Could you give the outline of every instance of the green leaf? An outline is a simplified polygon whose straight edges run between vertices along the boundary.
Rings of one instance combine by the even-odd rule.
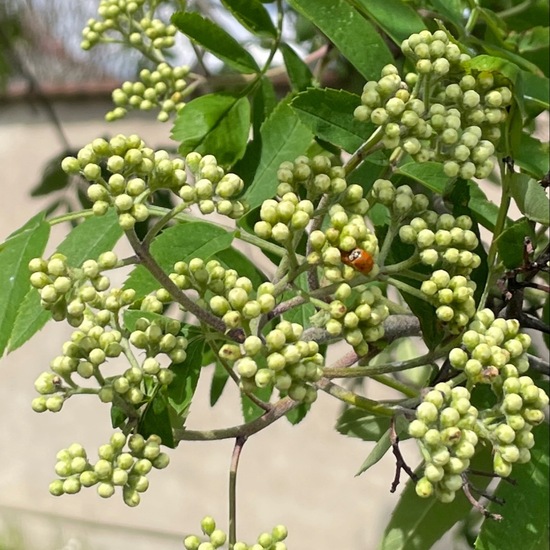
[[[393,57],[388,47],[376,29],[364,18],[345,0],[289,0],[289,4],[297,11],[314,24],[333,42],[342,55],[348,59],[366,80],[378,80],[382,67],[393,62]]]
[[[527,177],[521,174],[517,174],[511,186],[512,195],[520,211],[530,220],[546,225],[550,225],[550,206],[547,195],[541,185],[535,180]]]
[[[527,134],[522,133],[520,146],[515,153],[514,160],[516,164],[536,178],[540,179],[549,171],[549,145]]]
[[[415,489],[415,483],[409,479],[389,522],[385,530],[379,550],[425,550],[429,549],[458,522],[465,519],[471,508],[471,504],[462,493],[457,493],[454,502],[443,504],[434,497],[424,499],[417,496]],[[480,471],[492,471],[492,459],[489,451],[484,449],[472,459],[471,468]],[[475,486],[481,490],[485,489],[491,478],[487,476],[475,477]]]
[[[311,408],[311,404],[301,403],[289,411],[284,415],[292,426],[296,425],[300,423],[304,419]]]
[[[217,402],[221,396],[229,378],[229,374],[227,372],[219,362],[220,361],[216,361],[210,389],[210,406],[213,407]]]
[[[237,97],[227,94],[215,93],[202,96],[189,102],[179,111],[173,127],[171,137],[180,143],[178,150],[183,156],[194,150],[202,154],[213,154],[221,165],[230,166],[243,156],[248,141],[250,125],[250,106],[247,97]]]
[[[310,319],[316,312],[315,308],[311,303],[307,302],[299,306],[291,309],[284,313],[284,318],[285,320],[305,326],[310,326]],[[294,284],[299,288],[307,292],[308,286],[307,277],[307,273],[302,273],[294,280]],[[283,301],[293,298],[296,294],[295,291],[283,293],[282,300]]]
[[[548,550],[549,508],[549,469],[550,465],[549,456],[549,437],[548,425],[545,423],[534,430],[536,445],[531,449],[532,459],[529,463],[522,465],[514,465],[513,477],[516,482],[514,485],[501,481],[495,494],[506,502],[502,507],[490,502],[489,510],[502,515],[504,519],[500,522],[485,520],[475,544],[476,550],[515,550],[519,548],[523,550]]]
[[[350,407],[345,410],[338,420],[336,425],[336,429],[340,434],[358,438],[367,441],[378,441],[388,429],[390,424],[390,419],[387,417],[382,417],[373,415],[364,410],[354,407]]]
[[[258,206],[266,199],[274,195],[278,184],[276,175],[280,165],[284,161],[293,160],[299,155],[304,153],[309,145],[313,136],[309,129],[299,119],[292,109],[285,103],[281,102],[262,126],[261,131],[262,142],[259,162],[253,182],[245,194],[245,198],[248,202],[251,208]]]
[[[377,441],[377,442],[355,475],[359,476],[383,458],[383,457],[391,447],[390,427],[385,432],[381,434]],[[406,438],[402,436],[407,436],[408,423],[403,416],[398,416],[396,419],[396,424],[395,428],[398,436],[401,440]]]
[[[524,84],[525,101],[532,101],[542,110],[546,110],[550,108],[550,79],[544,76],[540,76],[526,71],[522,71],[522,76]]]
[[[143,311],[135,309],[126,309],[123,314],[124,325],[127,330],[131,332],[136,329],[136,324],[139,319],[144,318],[152,322],[157,322],[161,325],[166,318],[166,316],[152,312],[147,311]]]
[[[364,196],[368,193],[377,179],[382,178],[388,173],[389,163],[389,152],[385,150],[378,150],[369,155],[360,165],[347,176],[348,183],[354,183],[360,185],[364,191]],[[369,218],[371,215],[371,210],[369,210]],[[382,224],[375,223],[375,225],[380,225]]]
[[[265,35],[269,35],[273,37],[277,37],[277,31],[268,12],[259,0],[222,0],[222,3],[244,27],[254,34],[260,36]]]
[[[206,222],[192,222],[188,223],[182,223],[168,228],[155,238],[151,245],[150,250],[153,257],[166,273],[170,273],[175,263],[180,260],[188,262],[192,257],[207,259],[228,247],[232,242],[234,234],[227,232],[220,227]],[[124,288],[132,288],[136,290],[136,298],[140,298],[159,288],[160,285],[144,266],[137,266],[132,272],[124,284]]]
[[[223,29],[212,21],[204,18],[196,12],[175,12],[171,18],[171,22],[182,32],[188,36],[191,40],[204,48],[223,61],[238,72],[247,73],[252,73],[259,72],[259,68],[253,57],[242,45]]]
[[[158,392],[147,405],[140,419],[138,427],[138,432],[146,438],[153,434],[158,436],[162,439],[162,444],[170,448],[174,448],[175,446],[171,424],[167,397],[162,392]]]
[[[68,151],[66,150],[61,153],[50,160],[42,172],[42,178],[38,185],[31,190],[31,196],[34,197],[46,195],[65,188],[69,185],[70,180],[69,175],[62,170],[61,166],[61,162],[66,156],[73,155],[77,152],[73,151]]]
[[[285,64],[289,80],[294,91],[302,91],[311,86],[313,82],[313,76],[310,69],[300,56],[298,56],[291,46],[285,43],[281,43],[280,48]]]
[[[506,42],[515,46],[520,54],[541,49],[547,49],[550,41],[550,28],[547,26],[537,26],[518,33],[513,30],[507,37]]]
[[[462,0],[431,0],[431,3],[435,9],[435,12],[446,18],[458,29],[463,29],[466,21],[463,16],[463,7]]]
[[[529,222],[524,217],[508,226],[506,230],[502,232],[497,239],[497,243],[499,258],[503,261],[504,265],[507,269],[513,269],[523,264],[523,248],[525,236],[528,236],[534,240],[534,232]]]
[[[110,210],[106,215],[97,217],[96,216],[90,217],[74,228],[57,248],[57,252],[64,254],[67,258],[70,265],[74,267],[79,267],[88,259],[97,259],[101,253],[111,250],[121,237],[123,232],[118,222],[118,217],[114,210]]]
[[[401,42],[413,34],[425,29],[426,25],[414,9],[401,0],[385,0],[382,2],[374,2],[370,0],[357,0],[358,9],[374,20],[391,38],[396,44],[400,46]]]
[[[499,208],[493,202],[489,201],[487,197],[476,182],[469,180],[467,184],[469,186],[470,198],[468,205],[470,209],[474,212],[479,223],[491,231],[493,231],[497,220]]]
[[[8,237],[6,241],[0,245],[0,358],[4,353],[7,345],[14,332],[14,325],[24,299],[30,288],[28,264],[31,259],[42,255],[48,241],[51,226],[44,220],[44,213],[39,213],[28,221],[24,226]]]
[[[170,369],[175,375],[174,379],[167,389],[167,396],[169,404],[178,416],[186,416],[194,394],[199,378],[202,367],[202,357],[205,341],[202,333],[198,330],[188,326],[189,332],[187,336],[189,343],[186,351],[187,355],[184,362],[176,364],[172,363]]]
[[[86,219],[72,230],[58,247],[56,251],[65,255],[70,266],[79,268],[86,259],[97,259],[101,253],[112,250],[122,235],[122,230],[118,222],[118,217],[112,209],[104,216],[98,217],[94,216]],[[17,316],[8,349],[11,352],[18,348],[26,342],[44,326],[51,318],[51,313],[43,308],[40,304],[39,293],[31,287],[22,303]]]
[[[241,403],[244,422],[250,422],[262,416],[266,411],[258,406],[244,394],[241,394]],[[268,402],[274,389],[271,387],[257,389],[253,394],[264,402]]]
[[[444,192],[446,184],[449,182],[449,177],[444,174],[442,163],[430,162],[420,163],[412,162],[399,167],[397,173],[407,176],[417,181],[430,190],[441,194]]]
[[[341,90],[312,88],[297,95],[291,103],[291,107],[295,110],[301,121],[309,127],[316,136],[351,153],[360,147],[370,136],[374,129],[373,125],[363,123],[353,118],[354,109],[360,104],[360,99],[357,95]]]

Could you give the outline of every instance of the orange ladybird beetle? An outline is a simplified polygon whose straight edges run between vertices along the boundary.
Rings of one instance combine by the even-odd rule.
[[[374,263],[372,255],[368,252],[360,248],[356,248],[348,252],[341,250],[341,259],[343,263],[366,275],[373,269]]]

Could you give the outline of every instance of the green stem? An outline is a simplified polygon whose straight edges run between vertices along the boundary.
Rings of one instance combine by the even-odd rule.
[[[51,227],[52,226],[69,221],[73,221],[82,218],[87,218],[95,216],[92,209],[83,210],[74,212],[67,213],[47,220]]]
[[[401,291],[413,296],[427,303],[431,303],[427,296],[420,291],[420,290],[415,288],[408,284],[398,280],[392,277],[388,277],[387,282],[395,287]]]
[[[236,542],[236,488],[237,474],[240,456],[244,445],[246,441],[246,436],[238,436],[235,441],[235,445],[233,450],[229,475],[229,547],[232,548]]]
[[[375,375],[370,378],[388,387],[395,389],[403,394],[408,397],[418,397],[419,391],[404,384],[394,378],[390,376],[384,375]]]
[[[401,273],[405,270],[410,268],[417,264],[419,260],[419,255],[416,251],[411,257],[407,259],[392,265],[386,266],[381,270],[381,274],[392,275],[390,274]]]
[[[374,400],[358,395],[335,384],[326,378],[323,378],[316,383],[316,387],[324,391],[330,395],[340,400],[349,405],[351,405],[371,413],[378,416],[384,416],[393,417],[396,411],[396,408],[391,406],[385,405]]]
[[[361,145],[361,147],[355,151],[348,161],[344,164],[345,174],[347,175],[357,168],[368,154],[368,153],[373,151],[374,147],[380,142],[383,136],[383,127],[378,127],[371,135],[365,143]]]
[[[180,204],[167,212],[151,227],[144,238],[142,242],[142,246],[148,247],[154,238],[168,223],[172,219],[186,208],[185,203],[180,203]]]
[[[378,265],[381,269],[384,267],[385,261],[390,249],[392,243],[398,233],[399,229],[399,225],[396,220],[392,219],[389,226],[388,230],[386,234],[381,248],[377,260]]]
[[[499,18],[503,19],[514,16],[528,9],[535,4],[537,0],[525,0],[521,3],[496,13]]]
[[[497,256],[498,240],[504,229],[506,222],[511,199],[510,189],[513,172],[508,170],[502,161],[500,161],[500,172],[502,175],[502,193],[500,205],[497,218],[487,259],[487,264],[489,271],[486,284],[478,306],[479,310],[484,308],[491,287],[494,279],[495,263]]]
[[[438,349],[421,356],[405,361],[393,361],[381,365],[369,366],[363,366],[344,368],[327,368],[323,369],[323,375],[327,378],[345,378],[368,377],[375,375],[385,374],[402,371],[432,363],[436,360],[442,357],[456,344],[455,339],[452,342]]]

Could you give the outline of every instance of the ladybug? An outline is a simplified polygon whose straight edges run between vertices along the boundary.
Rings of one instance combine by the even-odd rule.
[[[368,252],[360,248],[356,248],[348,252],[341,250],[341,259],[343,263],[354,268],[356,270],[365,275],[367,275],[372,269],[374,265],[374,261],[372,255]]]

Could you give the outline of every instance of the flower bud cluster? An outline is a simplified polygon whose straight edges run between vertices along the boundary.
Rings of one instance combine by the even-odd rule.
[[[545,418],[544,413],[549,403],[548,395],[540,388],[536,386],[531,378],[527,376],[514,377],[510,376],[503,381],[502,388],[502,400],[498,407],[500,413],[504,416],[504,420],[491,423],[487,428],[489,432],[486,437],[493,443],[493,468],[496,474],[502,477],[507,477],[511,474],[513,463],[523,464],[529,462],[531,458],[530,450],[535,444],[532,428],[540,424]]]
[[[155,109],[160,109],[157,119],[162,122],[166,122],[172,114],[176,113],[185,105],[183,92],[187,85],[185,78],[189,73],[190,69],[186,66],[173,67],[162,61],[153,72],[148,69],[142,69],[139,74],[140,80],[135,82],[125,81],[120,88],[116,88],[112,93],[112,97],[115,108],[106,114],[106,120],[111,121],[123,118],[129,110],[137,109],[144,111],[149,111]]]
[[[96,486],[98,494],[103,498],[109,498],[115,493],[116,487],[122,487],[123,501],[129,506],[134,507],[138,505],[141,499],[140,494],[146,491],[150,485],[147,476],[152,468],[161,469],[166,468],[169,463],[169,456],[160,450],[161,439],[153,434],[146,439],[138,434],[133,435],[128,438],[120,432],[116,432],[111,437],[109,443],[99,447],[98,452],[99,459],[95,464],[91,463],[84,448],[76,443],[58,452],[56,458],[55,472],[59,477],[50,484],[49,491],[54,496],[60,496],[64,494],[76,494],[84,487]],[[124,450],[126,443],[128,448]]]
[[[507,109],[512,101],[512,93],[508,87],[490,72],[482,71],[476,76],[467,73],[461,64],[471,59],[469,55],[462,53],[458,45],[450,41],[446,32],[439,30],[432,33],[426,30],[409,37],[402,45],[402,52],[415,63],[416,73],[410,73],[402,80],[396,67],[392,65],[384,66],[379,81],[370,81],[365,84],[361,98],[361,106],[357,107],[354,114],[358,120],[371,122],[383,129],[382,141],[387,149],[400,148],[418,162],[435,161],[443,162],[446,175],[450,177],[459,176],[464,179],[488,177],[494,166],[493,153],[502,133],[500,127],[507,117]]]
[[[237,271],[233,269],[226,269],[216,260],[205,261],[199,258],[192,258],[188,263],[181,261],[174,265],[174,271],[169,275],[172,281],[182,290],[195,289],[203,297],[199,303],[210,309],[214,315],[219,316],[230,330],[239,327],[248,325],[251,320],[269,312],[275,307],[274,285],[269,282],[261,283],[256,290],[251,280],[247,277],[240,277]],[[162,289],[158,292],[164,293]]]
[[[343,335],[345,339],[354,349],[359,356],[365,356],[369,350],[369,344],[384,337],[384,322],[390,313],[381,290],[378,286],[372,285],[359,294],[353,296],[351,287],[346,283],[342,283],[335,294],[335,298],[330,304],[330,318],[326,324],[326,330],[332,336],[336,337]]]
[[[369,200],[372,204],[379,203],[387,207],[390,211],[393,218],[402,220],[410,216],[419,215],[427,210],[429,203],[427,196],[421,193],[417,194],[413,193],[411,187],[407,185],[402,185],[396,188],[391,181],[383,179],[377,179],[374,183],[370,192]]]
[[[471,229],[472,221],[469,216],[463,215],[456,218],[449,214],[443,214],[439,216],[433,211],[428,210],[420,216],[414,218],[407,224],[401,226],[399,232],[400,239],[405,243],[414,245],[418,249],[420,259],[423,264],[434,267],[438,262],[442,262],[442,267],[451,274],[469,276],[472,271],[480,265],[481,260],[478,254],[474,252],[479,243],[477,236]]]
[[[233,363],[241,379],[241,384],[246,391],[253,391],[257,388],[262,388],[274,385],[283,396],[288,395],[296,401],[311,403],[315,401],[317,396],[317,390],[311,385],[321,378],[324,359],[316,342],[300,340],[304,328],[299,324],[286,321],[281,321],[274,329],[267,333],[265,339],[252,335],[246,338],[241,347],[233,344],[226,344],[220,350],[219,354],[220,358]]]
[[[441,501],[447,503],[453,501],[456,493],[463,485],[462,474],[468,468],[478,442],[478,436],[475,429],[479,411],[470,402],[470,393],[465,387],[452,387],[446,383],[440,383],[426,393],[416,412],[416,419],[409,424],[409,434],[417,439],[425,461],[424,476],[417,482],[416,491],[419,496],[426,498],[434,494]]]
[[[151,14],[158,3],[147,0],[101,0],[98,9],[99,19],[89,19],[82,33],[81,49],[88,50],[102,42],[108,43],[116,39],[120,40],[119,35],[135,47],[141,50],[147,50],[151,49],[162,50],[174,47],[177,28],[173,25],[168,25],[159,19],[151,18]]]
[[[277,188],[277,196],[282,197],[288,193],[295,193],[299,196],[305,195],[308,199],[313,200],[323,195],[337,196],[344,192],[348,186],[345,177],[345,172],[343,166],[335,165],[329,157],[322,155],[318,155],[311,158],[304,156],[299,156],[293,162],[287,161],[281,164],[277,173],[279,184]],[[348,201],[352,209],[362,210],[363,206],[349,196]],[[365,213],[357,211],[356,213]]]
[[[476,288],[475,282],[461,275],[450,276],[448,272],[444,270],[437,270],[432,273],[430,278],[422,283],[420,290],[427,296],[436,308],[436,314],[439,320],[446,325],[450,332],[457,335],[469,322],[476,312],[476,304],[473,296]]]
[[[336,204],[329,208],[329,226],[324,230],[313,230],[309,236],[309,244],[312,252],[308,256],[308,263],[313,264],[321,263],[324,267],[324,275],[326,279],[332,282],[346,281],[350,280],[357,274],[357,270],[349,265],[344,265],[342,261],[342,254],[357,249],[369,254],[374,260],[379,253],[377,236],[366,226],[364,215],[349,213],[342,204]],[[369,273],[373,278],[379,271],[375,264]],[[362,197],[362,190],[359,186],[351,185],[348,190],[352,191],[358,186]]]
[[[529,367],[527,356],[527,351],[531,343],[529,335],[519,332],[519,324],[517,320],[496,318],[490,309],[485,309],[476,313],[474,320],[470,323],[469,328],[462,336],[462,347],[451,350],[449,357],[452,366],[457,369],[463,370],[472,384],[482,383],[501,384],[503,379],[516,378],[526,372]]]
[[[283,245],[291,245],[297,232],[303,231],[309,224],[314,212],[314,205],[309,199],[301,200],[294,192],[284,193],[280,200],[268,199],[263,202],[260,209],[260,215],[261,221],[255,222],[254,231],[258,237],[265,239],[271,239]]]
[[[187,536],[184,540],[184,548],[187,550],[215,550],[223,547],[227,540],[227,536],[225,532],[217,527],[214,518],[207,516],[201,520],[201,529],[204,536],[208,537],[208,541],[201,543],[201,537],[194,535]],[[239,541],[232,546],[233,550],[286,550],[287,547],[284,541],[288,535],[288,529],[283,525],[278,525],[273,528],[271,532],[266,532],[259,535],[256,543],[249,545],[245,542]]]
[[[165,354],[172,363],[182,363],[186,357],[187,339],[180,335],[181,323],[176,320],[167,318],[153,322],[143,318],[136,320],[135,329],[129,335],[129,342],[138,349],[144,350],[146,355],[141,364],[130,367],[122,374],[104,379],[99,368],[110,358],[118,357],[123,351],[123,334],[117,329],[108,330],[89,318],[82,322],[78,330],[73,332],[70,340],[63,344],[63,353],[52,360],[50,364],[52,372],[43,372],[35,382],[35,388],[41,395],[32,401],[32,407],[35,412],[58,411],[62,408],[64,400],[70,396],[73,388],[78,387],[72,377],[76,374],[85,380],[95,378],[101,386],[97,394],[102,402],[112,402],[117,396],[133,406],[140,406],[144,401],[147,389],[151,384],[170,385],[174,375],[172,370],[162,367],[156,356]]]
[[[212,155],[203,156],[195,152],[187,154],[185,161],[187,167],[192,173],[194,177],[194,186],[188,183],[180,188],[178,193],[186,205],[197,204],[202,214],[210,214],[214,212],[236,219],[242,216],[247,211],[247,205],[242,201],[235,199],[244,189],[244,181],[234,173],[225,173],[222,167],[218,165],[216,158]]]
[[[68,265],[66,256],[57,252],[48,260],[40,258],[34,258],[29,262],[30,278],[31,285],[39,291],[42,307],[51,312],[53,319],[57,321],[66,320],[73,326],[77,327],[83,322],[89,306],[102,310],[107,309],[99,315],[100,323],[104,325],[110,320],[110,311],[115,311],[134,301],[135,292],[131,290],[112,289],[109,295],[102,294],[110,287],[109,278],[102,274],[102,270],[111,269],[117,265],[118,259],[113,252],[107,252],[100,255],[97,261],[93,260],[86,260],[80,268],[73,268]]]

